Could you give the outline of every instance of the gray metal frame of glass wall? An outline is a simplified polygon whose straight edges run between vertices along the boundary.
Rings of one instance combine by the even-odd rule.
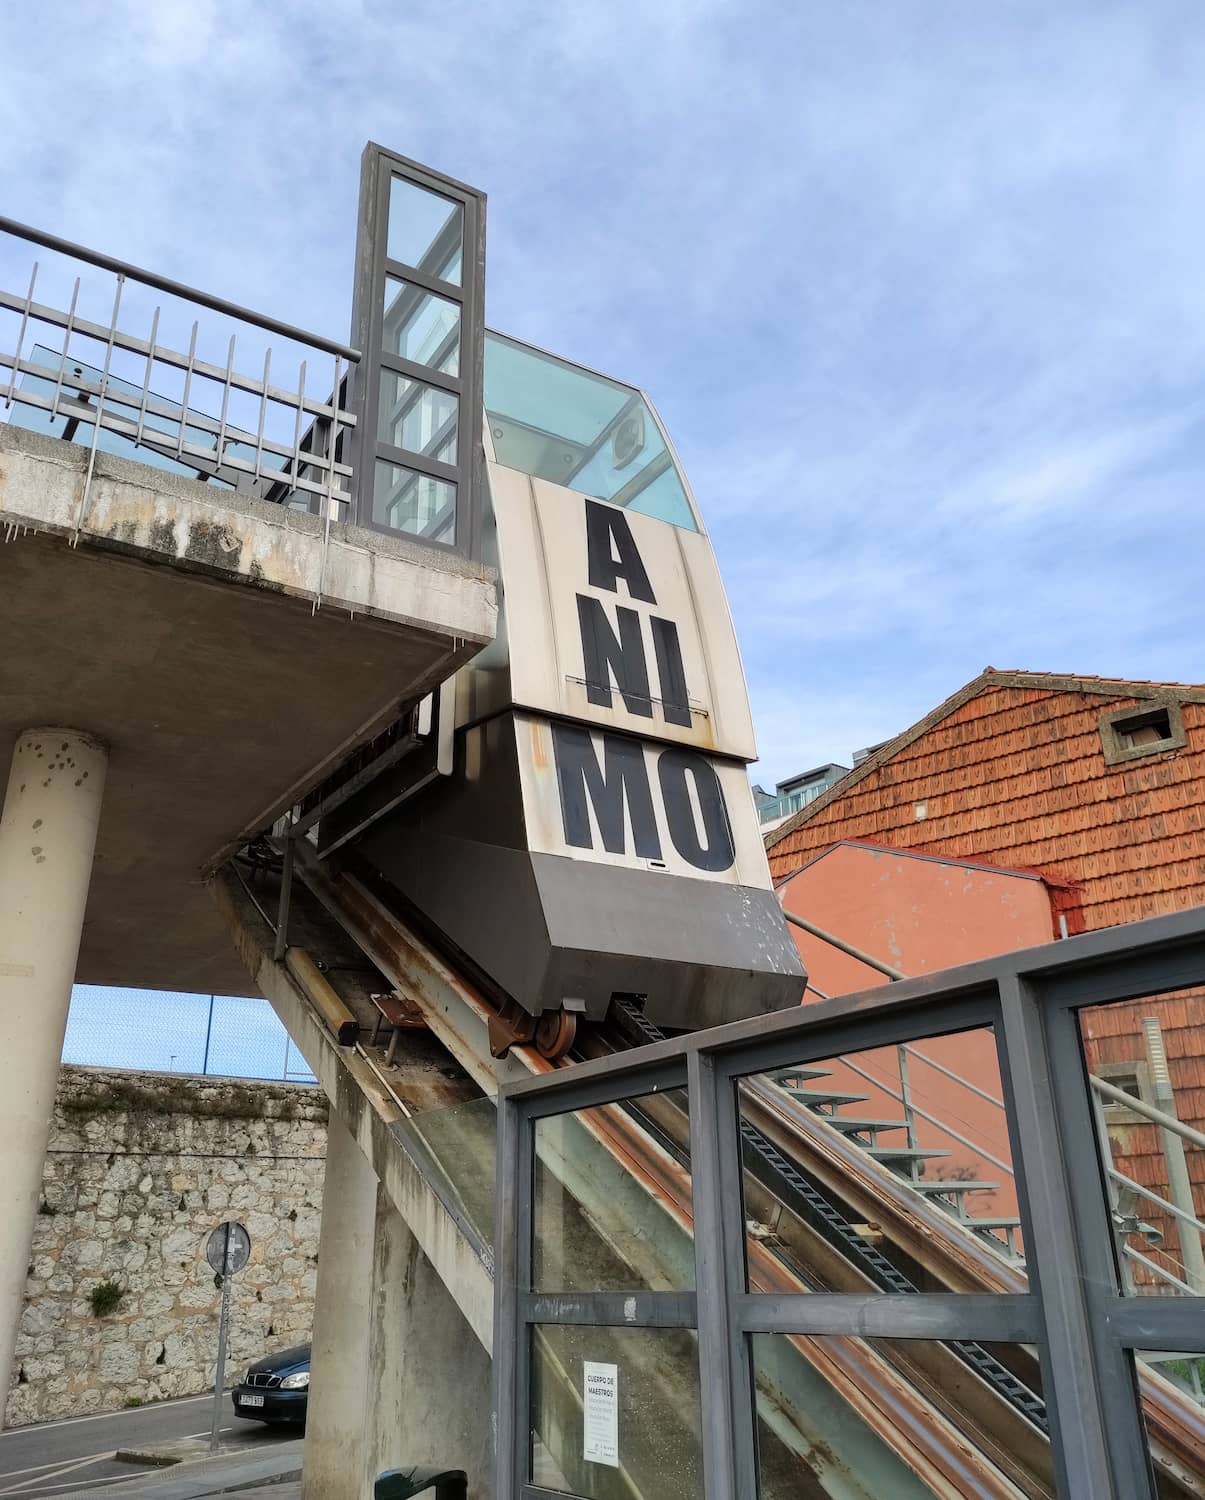
[[[1039,1346],[1058,1494],[1081,1500],[1140,1500],[1156,1493],[1144,1436],[1133,1350],[1149,1349],[1198,1354],[1205,1348],[1205,1297],[1122,1296],[1076,1010],[1205,983],[1205,907],[1105,931],[587,1062],[504,1087],[499,1095],[494,1366],[497,1447],[496,1500],[552,1500],[552,1493],[533,1484],[530,1472],[530,1353],[532,1330],[540,1325],[697,1329],[706,1500],[746,1500],[759,1493],[751,1335],[765,1333],[1026,1343]],[[980,1027],[993,1027],[1016,1162],[1030,1289],[1027,1294],[769,1294],[748,1292],[737,1083],[744,1075],[771,1072],[874,1047]],[[559,1293],[533,1286],[535,1131],[538,1120],[683,1086],[689,1090],[695,1292]]]
[[[480,558],[481,506],[484,482],[482,439],[484,356],[485,194],[370,142],[362,156],[352,326],[362,359],[351,375],[356,384],[357,446],[354,463],[358,524],[397,535],[399,530],[374,519],[378,463],[393,465],[455,489],[453,540],[402,530],[411,540]],[[395,180],[461,209],[461,262],[458,282],[432,274],[431,269],[390,256],[390,196]],[[385,348],[385,300],[388,281],[405,284],[420,297],[457,308],[460,355],[454,371],[406,358]],[[396,447],[381,437],[380,398],[383,373],[391,373],[413,384],[417,391],[442,392],[455,401],[456,461],[449,463],[420,448]]]

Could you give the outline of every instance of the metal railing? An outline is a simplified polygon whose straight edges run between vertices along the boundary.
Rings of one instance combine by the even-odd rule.
[[[536,1500],[547,1492],[532,1461],[534,1429],[565,1474],[581,1450],[578,1432],[549,1394],[557,1347],[596,1355],[609,1329],[644,1330],[664,1370],[665,1329],[691,1331],[684,1368],[699,1416],[662,1464],[663,1445],[623,1456],[631,1486],[648,1490],[662,1473],[683,1474],[685,1453],[701,1473],[689,1492],[715,1500],[757,1494],[767,1451],[781,1473],[805,1483],[837,1471],[870,1494],[905,1492],[876,1466],[883,1450],[899,1455],[905,1482],[943,1494],[1062,1494],[1114,1500],[1198,1492],[1205,1477],[1205,1445],[1198,1406],[1204,1297],[1129,1296],[1117,1277],[1085,1061],[1082,1009],[1134,1003],[1205,984],[1205,911],[1176,913],[701,1032],[689,1033],[506,1084],[499,1091],[494,1360],[498,1500]],[[798,1091],[848,1101],[832,1063],[934,1038],[976,1033],[993,1040],[1031,1272],[1025,1292],[1014,1277],[972,1278],[930,1293],[866,1291],[855,1278],[775,1276],[748,1220],[758,1201],[746,1154],[744,1099],[753,1076],[796,1077]],[[564,1122],[627,1158],[631,1113],[684,1088],[691,1136],[681,1188],[669,1165],[649,1186],[675,1206],[687,1192],[680,1219],[693,1239],[693,1274],[616,1281],[609,1258],[576,1257],[570,1286],[547,1250],[550,1217],[538,1189],[542,1136]],[[929,1358],[934,1343],[970,1340],[1003,1348],[1041,1383],[1050,1444],[982,1407],[963,1377],[948,1382]],[[808,1158],[864,1213],[870,1198],[855,1191],[846,1156]],[[909,1383],[935,1405],[890,1406],[891,1380],[910,1360],[922,1378]],[[626,1203],[605,1224],[607,1247],[639,1241]],[[570,1161],[577,1185],[604,1182],[588,1147]],[[884,1213],[860,1227],[895,1244]],[[636,1373],[639,1356],[625,1348],[604,1356]],[[1174,1363],[1189,1370],[1183,1386],[1170,1384]]]
[[[330,521],[348,519],[355,495],[355,477],[350,459],[356,416],[347,403],[348,371],[361,360],[358,350],[0,215],[0,250],[16,241],[51,252],[49,263],[35,258],[22,291],[0,287],[0,406],[10,422],[89,444],[88,464],[72,527],[75,542],[87,513],[97,451],[123,452],[167,469],[324,516],[328,542]],[[286,359],[297,359],[295,379],[279,385],[272,374]],[[103,319],[85,316],[85,301],[109,308]],[[218,316],[211,326],[192,316],[198,307]],[[275,353],[265,334],[285,340],[291,348]],[[0,275],[11,276],[12,255],[0,255]],[[180,336],[175,343],[162,342],[169,322]],[[147,292],[163,293],[172,301],[149,300]]]
[[[997,1157],[980,1144],[963,1135],[947,1122],[916,1103],[913,1095],[908,1067],[908,1057],[914,1057],[932,1066],[1003,1110],[1003,1102],[995,1099],[967,1080],[911,1047],[903,1045],[896,1048],[901,1077],[901,1089],[897,1092],[882,1080],[864,1069],[847,1056],[841,1059],[842,1063],[868,1082],[901,1103],[910,1147],[915,1149],[917,1141],[916,1118],[923,1119],[982,1158],[1011,1176],[1015,1175],[1013,1167],[1007,1162]]]
[[[769,800],[759,803],[757,810],[759,823],[764,824],[792,815],[819,798],[824,793],[829,790],[836,781],[823,781],[786,793],[782,793]]]
[[[1157,1017],[1147,1017],[1142,1022],[1150,1066],[1165,1107],[1159,1107],[1090,1073],[1089,1078],[1095,1101],[1102,1168],[1109,1186],[1112,1224],[1121,1266],[1138,1265],[1155,1279],[1180,1292],[1198,1295],[1205,1291],[1205,1222],[1198,1218],[1183,1150],[1184,1142],[1205,1150],[1205,1134],[1177,1119]],[[917,1119],[923,1120],[1014,1179],[1014,1167],[962,1133],[949,1122],[916,1102],[909,1063],[914,1058],[1004,1114],[1004,1101],[950,1067],[907,1043],[895,1048],[899,1077],[899,1090],[846,1055],[839,1060],[855,1074],[901,1104],[909,1148],[915,1151],[918,1144]],[[1120,1171],[1112,1161],[1107,1126],[1099,1108],[1101,1101],[1124,1107],[1159,1129],[1169,1194],[1166,1198]],[[907,977],[899,970],[811,922],[783,910],[787,921],[897,982]],[[1180,1249],[1179,1259],[1161,1245],[1159,1232],[1123,1207],[1127,1193],[1141,1198],[1174,1221]],[[1129,1243],[1131,1235],[1144,1235],[1153,1249],[1173,1263],[1169,1268]],[[916,1157],[908,1168],[913,1179],[918,1181]]]

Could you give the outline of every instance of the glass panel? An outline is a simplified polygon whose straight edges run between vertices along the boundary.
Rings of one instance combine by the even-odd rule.
[[[485,403],[498,463],[688,529],[697,529],[682,483],[650,407],[638,391],[490,332],[485,339]]]
[[[694,1288],[694,1269],[686,1090],[670,1090],[611,1105],[541,1119],[536,1123],[535,1228],[533,1251],[533,1286],[540,1291],[684,1290]]]
[[[531,1329],[531,1483],[591,1500],[630,1500],[635,1494],[662,1500],[696,1500],[703,1494],[697,1338],[693,1331],[638,1328],[594,1328],[545,1325]]]
[[[1082,1044],[1091,1077],[1090,1094],[1107,1183],[1115,1250],[1123,1290],[1132,1295],[1205,1295],[1205,1150],[1182,1130],[1205,1133],[1205,995],[1198,989],[1083,1009],[1078,1014]]]
[[[874,1497],[878,1500],[929,1500],[932,1495],[1017,1493],[1035,1496],[1053,1494],[1053,1479],[1038,1355],[1028,1346],[782,1335],[754,1335],[760,1500],[796,1500],[801,1495]]]
[[[741,1090],[749,1284],[751,1291],[928,1292],[968,1290],[1012,1292],[1025,1289],[1023,1242],[994,1033],[985,1028],[837,1056],[744,1081]]]
[[[405,377],[389,369],[381,371],[378,436],[382,442],[454,464],[457,459],[458,398],[453,394]]]
[[[427,1174],[441,1177],[446,1190],[487,1245],[493,1243],[496,1182],[495,1168],[497,1125],[497,1110],[493,1099],[481,1098],[458,1105],[431,1109],[399,1121],[391,1127],[409,1151],[425,1167]]]
[[[456,486],[446,481],[426,475],[408,467],[376,460],[372,518],[375,524],[430,540],[452,543],[455,539]]]
[[[386,277],[383,347],[385,351],[452,376],[459,375],[460,309],[457,304],[396,278]]]
[[[455,285],[461,283],[461,250],[463,238],[463,206],[398,177],[392,177],[390,189],[387,243],[387,256]]]
[[[1205,1487],[1205,1447],[1200,1436],[1205,1418],[1205,1354],[1188,1354],[1148,1350],[1135,1351],[1144,1423],[1160,1500],[1180,1500],[1187,1494],[1200,1494]],[[1187,1483],[1177,1475],[1191,1476],[1195,1484]]]

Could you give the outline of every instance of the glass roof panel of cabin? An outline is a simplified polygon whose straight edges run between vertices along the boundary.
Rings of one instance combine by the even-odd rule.
[[[486,331],[484,367],[485,410],[498,463],[690,530],[698,529],[682,478],[649,403],[637,390],[499,334]]]

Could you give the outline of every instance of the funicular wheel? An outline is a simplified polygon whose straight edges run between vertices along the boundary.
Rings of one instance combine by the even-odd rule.
[[[538,1052],[550,1061],[558,1061],[567,1053],[574,1043],[577,1026],[577,1014],[562,1009],[544,1012],[537,1023],[534,1040]]]

